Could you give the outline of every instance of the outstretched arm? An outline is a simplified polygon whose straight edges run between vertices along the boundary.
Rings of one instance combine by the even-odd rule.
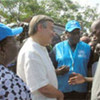
[[[81,84],[85,82],[92,82],[93,81],[93,77],[85,77],[78,73],[72,73],[73,75],[73,77],[69,78],[68,82],[69,82],[70,85]]]

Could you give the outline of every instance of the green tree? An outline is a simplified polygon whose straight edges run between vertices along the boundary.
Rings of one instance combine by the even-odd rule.
[[[65,25],[68,20],[78,20],[81,24],[83,32],[87,32],[88,28],[89,29],[92,22],[99,17],[99,13],[98,15],[96,8],[97,10],[98,4],[96,7],[92,8],[88,6],[87,7],[83,7],[76,2],[77,3],[74,3],[70,0],[42,0],[39,2],[36,0],[1,0],[0,5],[0,14],[6,18],[7,19],[7,23],[10,23],[14,21],[24,21],[26,19],[38,14],[45,14],[51,16],[55,21],[55,22],[60,24]]]
[[[32,17],[34,15],[40,14],[40,13],[44,14],[44,12],[43,8],[40,8],[42,7],[38,4],[37,0],[1,0],[1,6],[3,7],[0,7],[1,8],[0,13],[1,14],[6,18],[7,18],[7,23],[15,21],[22,21],[27,18]]]
[[[41,6],[45,8],[45,10],[46,14],[52,16],[55,20],[56,22],[61,24],[65,24],[68,19],[69,21],[69,17],[70,19],[74,19],[74,17],[73,12],[77,12],[80,7],[79,5],[75,5],[75,4],[70,1],[72,0],[50,0],[46,1],[47,0],[43,1],[40,3]]]
[[[84,7],[83,7],[76,2],[77,3],[74,3],[70,0],[49,0],[47,1],[45,0],[41,2],[40,5],[45,8],[45,10],[46,14],[52,16],[55,20],[55,22],[65,25],[68,20],[78,20],[81,24],[83,32],[88,32],[88,28],[89,29],[92,22],[99,17],[99,14],[97,12],[97,6],[93,8],[89,7],[90,6]]]

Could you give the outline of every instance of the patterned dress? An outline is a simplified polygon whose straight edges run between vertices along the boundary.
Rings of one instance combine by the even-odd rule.
[[[31,97],[30,91],[29,90],[25,83],[16,75],[12,72],[2,65],[0,65],[0,100],[32,100]]]

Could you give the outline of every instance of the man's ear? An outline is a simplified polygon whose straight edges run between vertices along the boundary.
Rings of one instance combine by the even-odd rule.
[[[37,28],[37,29],[40,33],[43,28],[42,24],[39,24]]]
[[[67,32],[66,36],[69,37],[70,37],[70,33]]]

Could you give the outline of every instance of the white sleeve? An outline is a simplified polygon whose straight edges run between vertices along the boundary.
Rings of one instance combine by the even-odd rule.
[[[99,57],[99,62],[98,63],[96,72],[93,79],[92,89],[91,96],[91,100],[100,100],[100,59]]]
[[[31,91],[32,92],[33,92],[46,85],[50,83],[49,82],[47,76],[47,72],[42,60],[41,57],[36,55],[36,57],[34,54],[34,58],[29,59],[26,64],[25,67],[25,72],[26,82],[29,87]]]

